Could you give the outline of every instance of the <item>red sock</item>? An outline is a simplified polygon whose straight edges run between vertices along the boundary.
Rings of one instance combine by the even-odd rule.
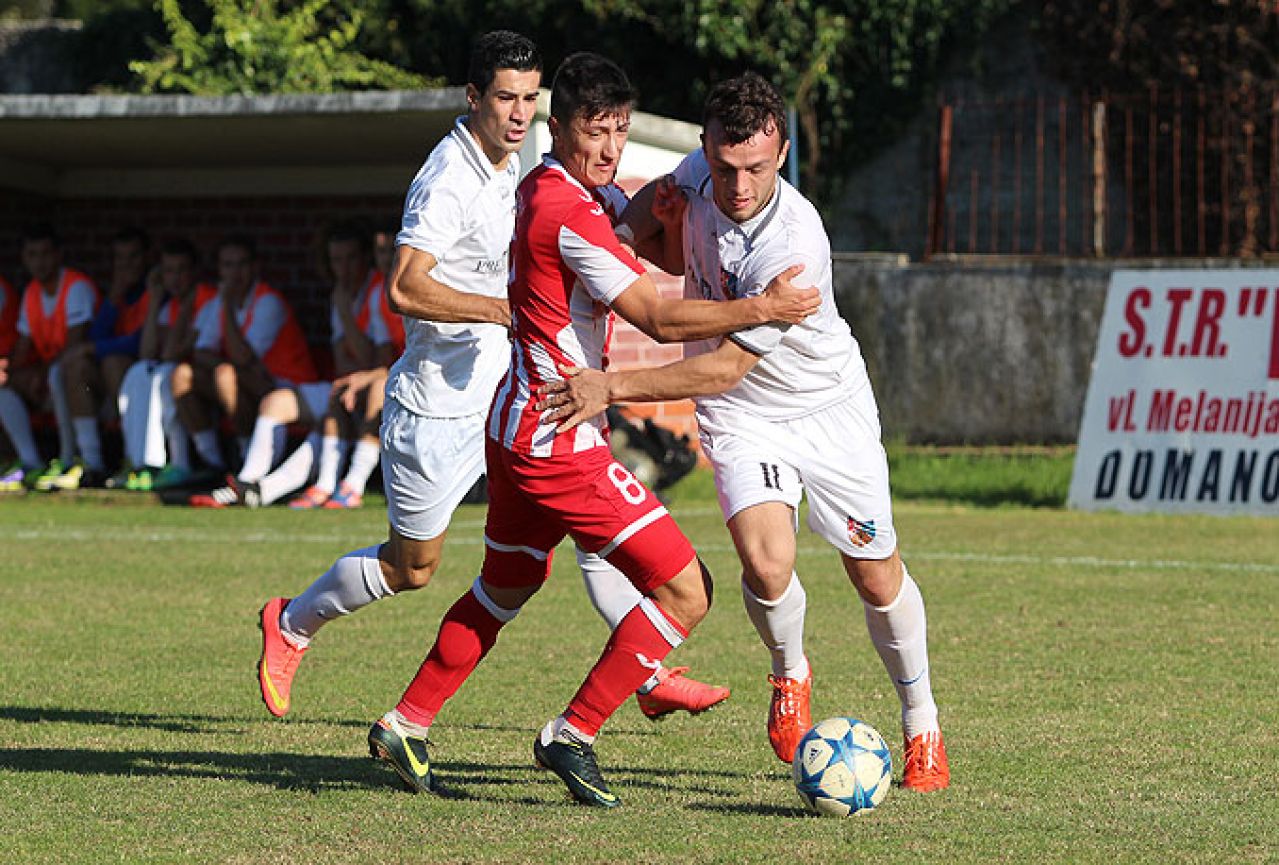
[[[635,606],[623,619],[614,631],[601,656],[568,706],[564,717],[578,730],[590,736],[597,735],[601,726],[635,690],[653,675],[660,663],[675,645],[656,628],[640,604]],[[650,601],[651,608],[659,612],[682,639],[688,631],[666,615],[657,604]]]
[[[444,702],[452,696],[493,646],[504,623],[493,616],[480,602],[472,591],[468,591],[450,609],[442,621],[436,641],[396,708],[409,721],[429,727]]]

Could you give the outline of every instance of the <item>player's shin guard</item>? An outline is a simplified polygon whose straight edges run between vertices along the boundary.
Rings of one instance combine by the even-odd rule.
[[[576,729],[588,736],[595,737],[603,724],[629,696],[657,670],[668,653],[682,643],[688,632],[670,617],[650,598],[646,597],[627,614],[615,629],[601,656],[568,706],[564,717]]]
[[[443,619],[436,641],[396,708],[407,720],[427,728],[442,706],[458,689],[494,645],[500,629],[517,615],[519,609],[507,610],[496,605],[483,590],[481,582],[478,577],[471,589],[454,603]]]
[[[755,595],[743,580],[741,586],[745,608],[761,640],[770,653],[772,661],[772,672],[774,676],[798,680],[804,680],[809,673],[803,642],[806,611],[806,593],[797,575],[792,573],[792,579],[781,596],[768,602]]]
[[[365,606],[393,593],[385,581],[378,555],[379,546],[372,546],[350,552],[338,559],[328,571],[316,580],[300,595],[293,599],[285,609],[281,619],[282,631],[301,645],[306,645],[325,622],[348,615]]]
[[[889,605],[880,608],[864,603],[866,623],[873,643],[892,679],[901,701],[903,729],[909,739],[925,732],[938,729],[937,710],[931,690],[927,644],[927,630],[925,608],[920,590],[903,565],[903,582],[897,598]]]

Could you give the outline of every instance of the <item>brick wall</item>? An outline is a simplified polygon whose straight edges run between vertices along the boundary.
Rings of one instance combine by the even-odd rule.
[[[18,236],[23,223],[30,220],[50,221],[62,236],[65,262],[102,281],[109,276],[111,236],[123,225],[138,225],[158,242],[171,235],[188,236],[206,257],[206,275],[212,279],[212,250],[225,234],[243,232],[257,239],[264,278],[288,297],[313,343],[322,344],[328,341],[327,287],[317,267],[318,238],[328,223],[351,218],[363,219],[373,228],[398,226],[402,205],[400,196],[163,199],[159,198],[53,199],[6,190],[0,195],[0,273],[15,284],[26,283],[20,262]],[[619,319],[615,334],[613,360],[619,368],[667,363],[682,357],[680,346],[661,346]],[[679,433],[693,432],[692,403],[684,402],[628,407],[629,415],[650,417]],[[682,282],[655,270],[654,275],[664,296],[680,296]]]

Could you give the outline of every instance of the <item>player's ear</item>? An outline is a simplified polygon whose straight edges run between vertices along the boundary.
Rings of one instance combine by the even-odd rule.
[[[471,111],[477,110],[480,102],[481,95],[474,84],[468,83],[465,87],[465,92],[468,105]]]
[[[782,142],[778,158],[777,166],[779,171],[780,171],[785,162],[789,152],[790,146],[790,141],[787,140]]]

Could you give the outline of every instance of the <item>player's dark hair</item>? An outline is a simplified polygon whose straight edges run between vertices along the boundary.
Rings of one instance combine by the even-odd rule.
[[[518,71],[541,71],[543,67],[540,53],[534,43],[523,35],[507,30],[494,30],[481,35],[474,43],[471,51],[467,82],[475,87],[481,95],[487,91],[499,69],[512,69]]]
[[[219,257],[223,250],[229,248],[235,248],[240,249],[247,253],[250,261],[256,261],[258,256],[256,242],[248,234],[236,233],[225,237],[217,244],[216,253]]]
[[[356,242],[361,253],[371,257],[373,244],[373,234],[362,221],[352,219],[339,222],[332,225],[324,233],[324,246],[334,243]]]
[[[46,222],[34,222],[23,225],[20,232],[20,243],[24,245],[31,242],[48,241],[56,248],[61,248],[61,240],[57,232],[51,224]]]
[[[588,119],[627,112],[631,109],[637,98],[637,92],[621,68],[606,58],[590,52],[579,52],[566,57],[556,72],[552,86],[550,114],[567,127],[576,116]]]
[[[162,256],[184,256],[194,266],[199,265],[199,254],[194,244],[187,237],[176,236],[167,238],[161,243],[160,252]]]
[[[112,243],[117,244],[136,243],[145,251],[150,249],[151,243],[150,237],[142,228],[135,226],[125,226],[116,231],[112,238]]]
[[[770,127],[776,128],[780,141],[784,142],[789,138],[785,106],[779,92],[766,80],[754,72],[747,72],[739,76],[716,83],[708,95],[703,110],[703,127],[709,126],[712,120],[719,122],[728,144],[739,144],[760,133],[767,133]]]

